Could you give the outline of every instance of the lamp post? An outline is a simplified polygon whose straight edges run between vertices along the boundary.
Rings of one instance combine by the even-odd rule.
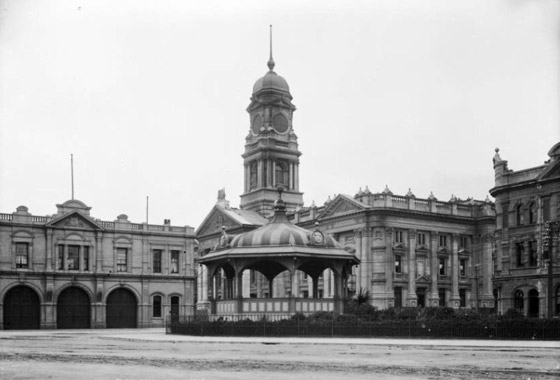
[[[553,301],[554,297],[553,290],[553,278],[554,248],[555,242],[557,246],[558,241],[560,226],[559,222],[551,222],[547,221],[544,225],[543,238],[543,255],[546,262],[548,266],[548,293],[547,300],[548,318],[552,318],[554,314],[553,311]],[[544,257],[544,252],[546,250],[547,254]]]

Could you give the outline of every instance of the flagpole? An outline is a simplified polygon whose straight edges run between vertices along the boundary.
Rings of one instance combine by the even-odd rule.
[[[73,161],[73,154],[71,154],[71,199],[74,200],[74,178]]]

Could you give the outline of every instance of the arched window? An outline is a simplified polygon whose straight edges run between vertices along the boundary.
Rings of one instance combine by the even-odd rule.
[[[258,185],[258,174],[257,176],[258,170],[258,166],[257,162],[253,162],[250,166],[250,189],[256,189]]]
[[[537,221],[537,213],[536,206],[534,202],[532,202],[529,207],[529,224],[535,224]]]
[[[514,308],[521,311],[522,313],[524,310],[524,299],[523,292],[520,290],[516,290],[514,293]]]
[[[523,213],[522,206],[520,203],[517,207],[516,205],[516,225],[519,226],[523,224]]]
[[[285,188],[289,188],[289,168],[287,163],[286,162],[278,161],[280,162],[276,162],[275,168],[276,186],[280,186],[281,185],[285,187]]]
[[[153,317],[156,318],[161,318],[162,316],[162,297],[158,295],[153,297]]]

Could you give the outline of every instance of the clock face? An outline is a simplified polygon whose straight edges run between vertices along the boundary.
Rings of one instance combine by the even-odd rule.
[[[279,133],[284,133],[288,130],[289,126],[288,120],[287,119],[283,114],[279,113],[272,118],[272,123],[275,130]]]
[[[259,134],[262,126],[262,119],[260,115],[256,115],[253,119],[252,123],[251,128],[254,134]]]
[[[322,244],[323,242],[323,237],[322,233],[318,231],[314,231],[312,234],[312,239],[313,243],[318,244]]]

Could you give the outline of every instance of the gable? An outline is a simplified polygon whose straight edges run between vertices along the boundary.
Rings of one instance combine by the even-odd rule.
[[[323,211],[319,216],[319,218],[323,218],[328,217],[362,211],[369,208],[369,207],[347,196],[342,195],[338,195],[334,200],[327,205]]]
[[[539,175],[538,180],[553,179],[555,178],[560,179],[560,161],[557,162],[552,164],[548,167]]]
[[[76,211],[63,215],[47,224],[47,226],[58,228],[72,229],[89,230],[103,230],[103,228],[99,225],[93,221]]]
[[[223,227],[224,227],[228,230],[235,227],[240,227],[243,225],[229,216],[222,208],[218,207],[214,207],[197,230],[196,233],[197,236],[202,236],[211,234],[221,232]]]

